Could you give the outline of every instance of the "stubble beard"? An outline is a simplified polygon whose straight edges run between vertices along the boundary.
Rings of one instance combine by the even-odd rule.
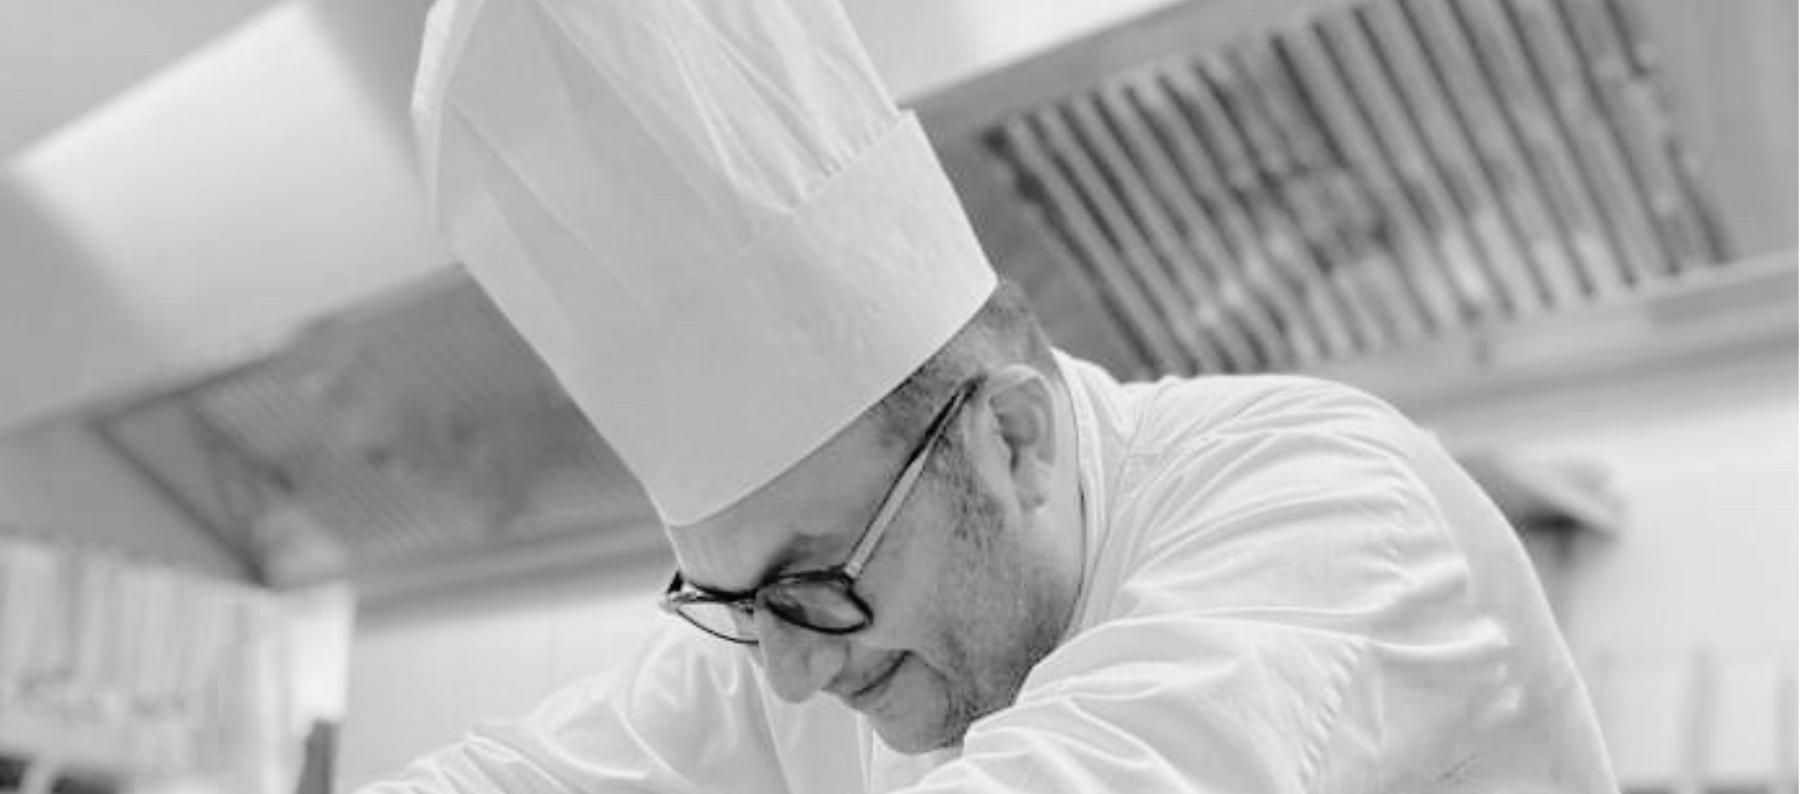
[[[983,489],[959,448],[946,457],[945,484],[956,493],[957,523],[953,541],[958,550],[959,595],[971,595],[975,605],[949,607],[966,618],[952,622],[944,643],[949,660],[947,704],[936,747],[960,746],[969,727],[978,720],[1014,704],[1031,669],[1057,646],[1064,628],[1056,617],[1056,587],[1044,579],[1048,574],[1026,542],[1031,527],[1017,525],[1024,517],[1009,525],[1007,513],[995,495]]]

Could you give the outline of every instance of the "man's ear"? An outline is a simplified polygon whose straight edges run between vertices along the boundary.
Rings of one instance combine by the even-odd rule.
[[[1057,449],[1054,399],[1050,382],[1041,372],[1022,364],[1012,364],[991,372],[985,378],[980,394],[995,418],[997,431],[1008,454],[1008,470],[1024,510],[1030,511],[1048,500]]]

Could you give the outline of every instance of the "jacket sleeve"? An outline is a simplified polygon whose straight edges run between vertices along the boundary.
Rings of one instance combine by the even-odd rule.
[[[1563,699],[1582,694],[1541,679],[1516,657],[1509,623],[1481,607],[1457,531],[1511,533],[1491,506],[1486,526],[1453,529],[1404,451],[1421,433],[1374,401],[1331,392],[1300,426],[1289,411],[1272,412],[1266,422],[1247,416],[1126,463],[1106,543],[1121,550],[1115,581],[1085,595],[1088,627],[1033,670],[1016,704],[972,726],[960,759],[936,770],[910,792],[1294,792],[1520,790],[1604,790],[1606,762],[1581,741],[1557,748]],[[1537,587],[1522,566],[1498,586]],[[1557,643],[1523,652],[1547,655],[1567,667],[1566,653]]]
[[[643,654],[618,671],[577,684],[553,696],[525,718],[515,723],[478,727],[459,742],[417,760],[397,778],[358,789],[358,794],[673,794],[716,791],[783,792],[789,790],[773,741],[762,689],[756,684],[753,666],[742,651],[676,626],[661,631]]]

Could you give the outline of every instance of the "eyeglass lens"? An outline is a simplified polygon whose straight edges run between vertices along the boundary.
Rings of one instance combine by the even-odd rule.
[[[768,587],[761,593],[761,605],[783,620],[801,627],[826,633],[845,633],[864,627],[870,619],[866,611],[847,591],[847,583],[827,581],[783,583]],[[733,604],[710,602],[688,602],[677,607],[680,614],[698,627],[718,636],[743,642],[756,642],[757,635],[753,610]]]

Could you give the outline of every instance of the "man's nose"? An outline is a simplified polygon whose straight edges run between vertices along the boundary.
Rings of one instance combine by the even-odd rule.
[[[844,639],[796,627],[764,610],[758,610],[755,619],[759,653],[768,681],[778,697],[787,702],[796,703],[806,700],[829,683],[845,666],[848,650]]]

